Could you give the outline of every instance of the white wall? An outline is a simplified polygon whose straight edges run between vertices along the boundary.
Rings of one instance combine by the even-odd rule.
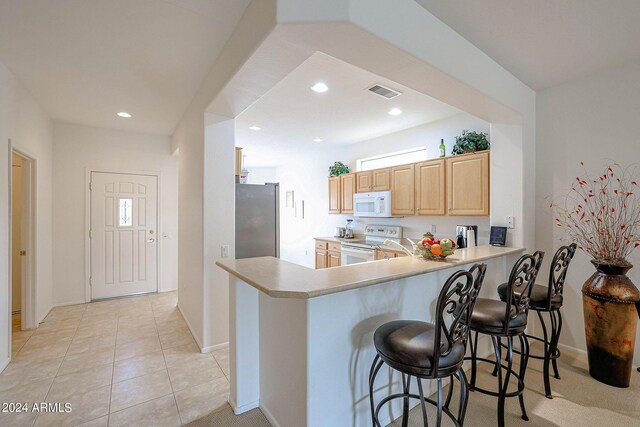
[[[427,146],[428,158],[435,158],[439,156],[440,139],[445,139],[446,152],[450,155],[456,136],[461,134],[463,130],[472,130],[489,133],[489,124],[468,114],[460,114],[455,116],[381,137],[345,146],[329,146],[321,144],[307,146],[299,150],[293,148],[299,145],[292,142],[292,149],[281,152],[277,157],[287,159],[287,164],[276,168],[278,181],[281,185],[280,211],[281,215],[281,259],[313,268],[315,262],[313,237],[333,236],[334,226],[344,226],[347,219],[354,219],[356,233],[362,233],[366,224],[399,225],[404,226],[404,237],[419,238],[435,224],[437,236],[454,237],[456,224],[473,224],[479,226],[479,244],[488,243],[490,221],[488,217],[409,216],[401,218],[367,219],[362,218],[356,219],[351,215],[328,214],[328,189],[327,185],[328,167],[338,160],[349,165],[351,171],[356,171],[356,161],[360,159],[416,147]],[[286,192],[293,190],[296,201],[305,200],[305,218],[296,217],[293,210],[285,206]],[[494,151],[501,148],[493,146]]]
[[[85,234],[89,224],[85,224],[86,176],[87,170],[156,172],[160,172],[160,220],[158,236],[169,233],[172,238],[160,238],[159,291],[177,290],[178,274],[178,158],[171,154],[171,146],[169,137],[106,129],[62,123],[54,123],[53,215],[54,223],[53,246],[54,267],[53,272],[54,294],[54,305],[85,302]]]
[[[545,268],[547,268],[554,252],[561,243],[558,239],[562,232],[554,226],[546,196],[565,194],[575,177],[582,173],[580,162],[590,171],[598,173],[606,163],[616,161],[623,165],[636,164],[640,161],[638,122],[640,115],[640,61],[627,66],[602,72],[591,77],[539,92],[537,102],[538,124],[537,133],[538,137],[536,171],[536,248],[547,251]],[[586,279],[595,271],[587,255],[579,251],[570,268],[564,295],[563,315],[565,320],[560,343],[585,350],[581,288]],[[640,251],[636,250],[630,260],[637,267],[630,271],[629,276],[636,286],[640,286]],[[634,365],[640,365],[640,340],[637,340],[635,350]]]
[[[248,167],[249,172],[247,184],[256,184],[261,185],[266,183],[270,183],[277,182],[276,167]]]
[[[235,200],[235,127],[234,120],[227,120],[208,126],[205,130],[204,185],[204,308],[204,334],[209,340],[201,346],[213,349],[229,340],[228,324],[229,320],[229,297],[228,274],[216,266],[215,262],[221,259],[221,245],[229,245],[229,254],[235,254],[235,204],[227,201]],[[220,228],[219,224],[225,224],[225,228]]]
[[[254,0],[247,8],[237,27],[207,75],[172,136],[172,148],[179,151],[179,273],[178,304],[202,350],[208,350],[213,346],[227,343],[229,323],[228,317],[222,318],[228,311],[211,314],[221,304],[228,310],[228,294],[224,292],[218,295],[212,292],[207,281],[213,276],[205,276],[205,263],[211,264],[206,269],[215,268],[214,259],[205,257],[205,247],[211,247],[213,243],[205,240],[205,192],[217,202],[233,207],[233,192],[229,193],[227,186],[205,187],[205,126],[226,120],[221,117],[208,117],[205,124],[205,111],[212,100],[223,88],[275,25],[275,1]],[[219,220],[207,235],[222,233],[234,229],[234,216],[230,215]],[[234,165],[234,142],[225,147],[232,153],[213,160],[209,167],[226,170],[226,166],[218,162],[230,160],[230,165]],[[224,278],[215,285],[228,287],[228,277],[224,272],[215,276]],[[207,323],[211,318],[220,319],[214,326]],[[229,175],[233,187],[233,166]],[[234,239],[224,242],[233,246]]]
[[[37,161],[37,186],[36,227],[37,259],[36,286],[37,290],[36,315],[40,319],[47,313],[51,305],[51,273],[52,269],[51,248],[52,225],[51,220],[51,208],[52,146],[51,142],[52,124],[49,117],[33,98],[19,83],[8,69],[0,62],[0,207],[0,281],[0,302],[1,312],[6,313],[5,309],[9,309],[9,210],[9,183],[10,158],[7,141],[12,140],[14,146]],[[9,356],[9,317],[2,315],[0,319],[0,368],[4,368]]]

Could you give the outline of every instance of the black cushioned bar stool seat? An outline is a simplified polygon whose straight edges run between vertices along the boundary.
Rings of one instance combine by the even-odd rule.
[[[524,332],[527,324],[527,315],[525,312],[517,313],[514,307],[510,308],[510,315],[508,319],[504,319],[507,307],[505,302],[491,299],[482,298],[478,298],[472,314],[470,326],[472,330],[482,333],[500,334],[506,329],[509,334],[516,334]],[[504,327],[507,320],[509,325]]]
[[[548,306],[552,309],[558,309],[562,306],[563,300],[563,295],[559,293],[551,296],[549,305],[548,292],[548,288],[547,286],[535,284],[532,289],[530,300],[530,309],[544,309]],[[507,287],[508,283],[504,283],[498,286],[497,291],[502,301],[506,301]]]
[[[381,358],[389,365],[394,368],[402,369],[406,372],[417,374],[431,369],[434,356],[435,325],[426,322],[401,320],[386,323],[376,330],[374,336],[374,344]],[[466,347],[463,342],[455,343],[449,352],[449,343],[442,339],[440,345],[443,355],[439,355],[437,376],[449,376],[457,371],[464,358]]]

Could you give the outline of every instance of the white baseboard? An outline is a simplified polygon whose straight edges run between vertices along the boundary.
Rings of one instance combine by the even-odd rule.
[[[194,330],[187,317],[184,313],[180,306],[179,301],[177,305],[177,306],[180,313],[188,327],[197,345],[202,353],[206,353],[203,351],[203,347],[198,337],[195,333]]]
[[[83,299],[84,300],[79,300],[66,302],[62,303],[57,303],[52,305],[52,308],[57,307],[69,306],[73,305],[86,304],[87,302]]]
[[[45,312],[43,316],[39,319],[38,320],[38,325],[35,326],[38,327],[40,323],[42,323],[44,320],[49,314],[53,308],[55,306],[51,305]]]
[[[269,422],[273,427],[280,427],[280,425],[273,416],[268,409],[263,405],[259,405],[259,407],[262,412]]]
[[[0,362],[0,373],[3,372],[6,367],[7,367],[11,360],[9,357],[2,362]]]
[[[225,349],[229,347],[229,342],[226,342],[215,345],[200,348],[202,353],[207,353],[215,351],[221,349]]]
[[[251,410],[259,407],[259,401],[255,401],[248,404],[246,404],[240,407],[238,407],[229,394],[228,398],[228,402],[231,407],[233,410],[235,415],[240,415]]]

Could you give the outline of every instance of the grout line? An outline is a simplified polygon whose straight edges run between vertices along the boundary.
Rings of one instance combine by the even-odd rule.
[[[170,385],[172,390],[172,394],[181,425],[184,425],[180,411],[175,393],[175,390],[174,390],[172,381],[168,371],[168,367],[165,354],[163,349],[162,348],[162,353],[165,364],[166,370],[167,368],[167,374],[169,378]],[[158,329],[158,322],[154,313],[154,322],[156,326],[156,329]],[[152,306],[152,310],[153,312],[153,308]]]

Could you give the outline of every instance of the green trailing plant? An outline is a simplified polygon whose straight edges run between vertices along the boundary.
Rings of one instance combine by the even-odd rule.
[[[342,163],[343,162],[336,161],[333,165],[329,167],[329,172],[330,176],[338,176],[344,174],[349,173],[349,167]]]
[[[490,144],[487,138],[488,137],[487,133],[464,130],[460,136],[456,136],[454,146],[451,153],[454,155],[487,150],[490,148]]]

